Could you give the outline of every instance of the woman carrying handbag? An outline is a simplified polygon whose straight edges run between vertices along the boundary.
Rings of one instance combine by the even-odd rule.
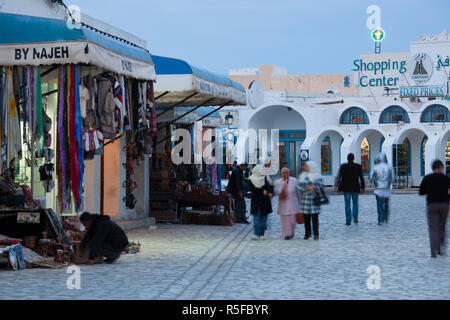
[[[311,222],[315,241],[319,239],[319,222],[320,206],[329,202],[323,190],[323,184],[318,171],[317,166],[313,161],[309,161],[304,164],[303,172],[299,175],[297,188],[299,192],[300,202],[300,211],[304,217],[305,233],[304,240],[311,238]]]

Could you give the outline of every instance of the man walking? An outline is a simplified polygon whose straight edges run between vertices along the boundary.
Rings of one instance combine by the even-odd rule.
[[[243,162],[241,165],[234,168],[227,186],[226,191],[231,194],[234,200],[235,205],[236,223],[243,223],[247,224],[249,223],[246,218],[245,213],[246,209],[246,205],[244,195],[244,177],[243,170],[245,169],[245,165]]]
[[[348,163],[342,164],[340,168],[335,182],[335,186],[337,190],[344,193],[346,220],[345,225],[351,225],[351,217],[356,225],[358,222],[358,214],[359,206],[358,202],[359,198],[359,193],[363,193],[365,190],[365,185],[364,178],[362,172],[362,168],[360,164],[354,163],[354,155],[350,152],[347,157]],[[353,208],[351,210],[350,200],[353,204]]]
[[[442,255],[442,250],[445,243],[445,227],[447,218],[449,211],[449,199],[448,190],[450,186],[450,178],[443,174],[443,163],[439,160],[435,160],[432,164],[433,173],[429,174],[424,177],[420,186],[419,193],[421,195],[427,195],[427,216],[429,231],[431,254],[431,258],[436,258],[436,254]]]

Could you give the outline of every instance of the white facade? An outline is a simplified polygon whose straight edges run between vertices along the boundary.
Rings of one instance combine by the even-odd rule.
[[[381,150],[386,153],[391,164],[398,168],[408,186],[418,186],[424,175],[431,171],[430,163],[433,159],[439,158],[446,164],[446,145],[450,137],[450,100],[448,92],[449,76],[450,36],[445,31],[437,36],[421,36],[421,40],[410,44],[410,52],[399,53],[367,54],[353,61],[353,85],[359,94],[348,96],[324,94],[316,95],[309,92],[266,91],[264,104],[254,110],[249,108],[240,112],[240,121],[242,129],[273,129],[286,130],[286,134],[298,131],[306,131],[306,137],[301,140],[285,140],[290,146],[289,150],[291,159],[289,166],[292,170],[298,168],[301,150],[309,150],[309,159],[321,164],[324,158],[321,145],[329,143],[327,161],[330,166],[326,173],[322,173],[325,184],[332,185],[341,163],[347,162],[346,158],[348,153],[354,153],[356,162],[360,162],[363,151],[367,174],[373,167],[373,162],[377,153]],[[362,150],[362,141],[369,143],[369,150]],[[420,92],[415,96],[405,96],[404,92]],[[404,169],[396,161],[405,162]],[[295,166],[291,163],[295,152]],[[404,147],[393,147],[404,142]],[[279,139],[283,148],[287,148],[284,143]],[[409,90],[399,91],[403,87]]]

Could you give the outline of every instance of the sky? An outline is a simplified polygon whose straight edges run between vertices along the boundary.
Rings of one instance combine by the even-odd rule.
[[[286,67],[289,74],[311,74],[344,73],[350,72],[353,66],[352,61],[358,58],[360,54],[372,53],[375,48],[365,21],[370,17],[366,12],[368,5],[377,4],[381,10],[381,25],[386,35],[381,48],[382,52],[402,52],[409,51],[409,42],[418,41],[421,34],[439,34],[445,29],[450,30],[450,0],[246,0],[81,0],[65,0],[66,5],[78,5],[82,12],[133,34],[147,41],[147,47],[152,54],[178,58],[213,72],[227,74],[231,68],[255,68],[262,64],[273,64]]]

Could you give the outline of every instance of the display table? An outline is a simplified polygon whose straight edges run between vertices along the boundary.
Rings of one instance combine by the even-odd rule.
[[[224,211],[228,214],[231,213],[232,203],[232,196],[229,194],[216,195],[210,194],[204,194],[192,192],[175,192],[175,198],[179,207],[190,207],[201,204],[207,206],[220,205],[224,207]]]

